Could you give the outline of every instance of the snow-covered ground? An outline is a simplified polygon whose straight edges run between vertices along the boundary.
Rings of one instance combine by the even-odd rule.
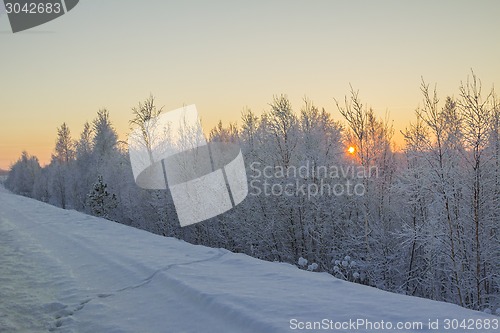
[[[446,319],[469,319],[475,322],[498,321],[498,317],[464,309],[454,305],[394,294],[338,280],[327,274],[307,272],[287,264],[265,262],[224,250],[191,245],[179,240],[157,236],[146,232],[72,211],[66,211],[32,200],[10,194],[0,188],[0,332],[152,332],[232,332],[293,332],[309,322],[319,321],[326,326],[344,325],[344,329],[329,331],[346,332],[387,332],[389,323],[393,325],[392,332],[466,332],[461,329],[445,331]],[[423,329],[395,329],[399,322],[422,322]],[[439,330],[429,328],[428,321],[439,322]],[[359,323],[360,327],[346,326],[349,321]],[[475,332],[500,332],[492,329],[475,330]],[[376,325],[385,325],[386,329],[375,330]]]

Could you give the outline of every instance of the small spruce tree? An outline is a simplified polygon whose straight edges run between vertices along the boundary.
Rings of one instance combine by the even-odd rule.
[[[117,207],[117,199],[115,194],[110,194],[107,190],[107,184],[103,180],[103,176],[98,176],[98,180],[93,186],[92,191],[88,194],[88,198],[89,206],[93,215],[101,217],[108,218],[108,215],[111,210]]]

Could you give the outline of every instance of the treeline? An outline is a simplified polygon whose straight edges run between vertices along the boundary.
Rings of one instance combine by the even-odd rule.
[[[308,269],[328,272],[340,278],[395,292],[455,303],[473,309],[496,309],[500,304],[500,258],[498,226],[500,219],[500,104],[494,91],[483,92],[479,81],[473,73],[470,79],[460,85],[458,98],[447,97],[441,104],[436,93],[422,82],[423,105],[417,109],[414,122],[403,132],[406,144],[403,151],[397,152],[391,147],[394,131],[390,122],[380,118],[364,104],[355,90],[336,104],[344,122],[335,121],[328,112],[305,99],[298,112],[294,112],[288,98],[283,95],[274,97],[267,111],[258,117],[250,109],[242,112],[241,125],[220,123],[210,132],[209,141],[238,142],[244,154],[250,193],[242,203],[227,213],[198,224],[180,228],[169,191],[142,190],[135,185],[125,144],[119,141],[106,110],[99,111],[95,120],[87,125],[75,141],[65,123],[58,128],[56,145],[51,163],[42,169],[36,158],[25,153],[12,167],[6,185],[11,191],[67,209],[74,209],[167,236],[177,237],[192,243],[225,248],[266,260],[292,263]],[[133,109],[132,125],[161,113],[151,97]]]

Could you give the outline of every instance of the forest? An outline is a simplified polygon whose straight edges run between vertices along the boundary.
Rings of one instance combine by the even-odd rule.
[[[471,309],[493,311],[500,306],[500,118],[500,101],[492,88],[482,87],[480,79],[473,72],[458,85],[457,97],[441,97],[437,90],[422,80],[420,92],[423,101],[416,109],[412,122],[403,130],[404,144],[402,149],[396,149],[394,143],[395,130],[390,119],[378,115],[352,86],[345,98],[331,101],[340,118],[335,120],[330,112],[305,97],[301,106],[292,106],[286,95],[275,95],[264,112],[257,114],[249,109],[243,109],[239,123],[225,125],[221,122],[207,134],[207,142],[234,142],[241,147],[248,175],[249,194],[243,202],[228,212],[198,224],[180,228],[172,198],[168,190],[143,190],[134,183],[126,142],[119,140],[108,110],[100,109],[92,122],[85,124],[79,136],[74,137],[65,122],[59,127],[51,163],[42,168],[37,157],[25,152],[11,168],[5,186],[13,192],[63,208],[76,210],[169,237],[175,237],[191,243],[224,248],[265,260],[290,263],[311,271],[327,272],[339,278],[393,292],[453,303]],[[130,123],[132,129],[165,112],[151,96],[132,108]]]

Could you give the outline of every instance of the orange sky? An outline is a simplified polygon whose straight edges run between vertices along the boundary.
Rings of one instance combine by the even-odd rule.
[[[500,79],[500,48],[498,35],[500,31],[500,1],[386,1],[282,0],[242,2],[227,1],[172,1],[150,0],[146,2],[111,0],[86,0],[61,18],[25,32],[12,34],[5,15],[0,18],[0,168],[8,168],[25,149],[47,163],[53,149],[57,126],[66,121],[76,139],[86,120],[91,121],[100,107],[107,107],[122,140],[126,139],[132,107],[153,93],[166,111],[188,104],[196,104],[205,128],[213,127],[220,120],[238,122],[242,108],[249,107],[258,114],[267,109],[273,95],[283,93],[288,95],[296,112],[300,109],[302,96],[308,96],[317,106],[324,107],[338,118],[333,98],[340,99],[349,92],[349,82],[360,91],[360,97],[381,116],[389,112],[398,132],[408,124],[421,100],[419,89],[421,75],[431,84],[436,83],[442,100],[448,95],[457,95],[460,81],[466,79],[472,67],[487,89]]]

